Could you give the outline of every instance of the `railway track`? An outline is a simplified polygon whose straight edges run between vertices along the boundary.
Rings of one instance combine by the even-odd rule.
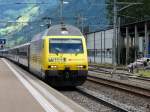
[[[76,87],[73,91],[72,95],[73,94],[80,93],[76,95],[71,98],[75,101],[74,97],[78,97],[81,96],[79,97],[83,96],[88,98],[93,100],[92,101],[96,102],[98,103],[94,105],[96,105],[100,104],[104,105],[103,109],[100,106],[96,108],[100,108],[102,110],[96,111],[91,110],[89,111],[96,112],[113,112],[111,111],[116,112],[143,112],[144,108],[137,108],[137,107],[133,105],[129,105],[126,103],[121,102],[110,97],[108,97],[103,94],[102,94],[95,90],[90,89],[84,85],[82,86]],[[147,94],[143,96],[143,95],[141,92],[140,94],[132,91],[132,93],[137,94],[135,95],[139,95],[143,97],[149,98],[149,94],[148,96]],[[99,83],[104,85],[102,81],[102,83],[98,81],[92,80],[88,77],[88,81],[92,81],[93,84],[93,82],[96,83],[100,84]],[[78,102],[78,101],[82,99],[83,98],[78,98],[78,99],[77,103],[80,103],[78,104],[82,105],[82,103],[85,103],[84,99],[83,102]],[[111,85],[113,83],[109,83],[109,85],[106,84],[106,86],[113,86],[113,87],[115,86]],[[86,100],[86,102],[87,104],[88,102],[91,107],[90,103],[91,104],[93,104],[89,102],[91,101]],[[122,90],[129,91],[129,90],[122,88],[124,89],[120,89]],[[68,91],[67,89],[68,94],[72,94]],[[68,97],[69,97],[69,95],[65,95]],[[102,111],[104,110],[108,110],[106,111]],[[115,87],[116,88],[118,89],[118,87]],[[98,79],[96,78],[95,78],[96,80]],[[63,91],[62,93],[64,94]],[[87,108],[89,107],[84,107]],[[71,91],[72,93],[72,90]]]
[[[148,88],[146,88],[134,85],[127,83],[129,84],[121,82],[118,81],[105,78],[99,77],[92,75],[88,75],[88,76],[87,80],[100,84],[106,85],[107,86],[111,86],[111,87],[123,90],[137,95],[141,95],[139,96],[150,98],[150,89]]]
[[[97,65],[93,64],[88,65],[91,67],[100,68],[109,69],[107,70],[111,69],[109,70],[113,69],[113,67],[103,66],[101,66]],[[124,67],[116,67],[116,70],[128,71],[128,69]]]
[[[101,68],[97,66],[89,66],[89,70],[95,71],[99,71],[99,72],[108,74],[112,73],[113,69],[114,68],[103,68],[105,67]],[[124,75],[133,75],[126,70],[120,70],[116,69],[116,73],[115,71],[114,74],[120,74],[120,73]]]
[[[97,66],[103,68],[113,69],[113,65],[112,64],[110,65],[106,65],[94,64],[90,64],[90,66]],[[115,67],[119,70],[129,70],[125,67],[127,66],[117,66]]]
[[[73,100],[77,103],[89,110],[89,111],[94,112],[128,112],[128,110],[137,110],[132,107],[132,106],[130,107],[126,105],[118,103],[118,102],[108,98],[103,95],[100,94],[83,86],[78,86],[80,87],[77,87],[73,89],[70,88],[66,90],[66,87],[63,91],[62,89],[60,90],[59,91],[66,96]],[[143,112],[141,111],[136,111],[139,112]]]
[[[102,95],[94,91],[88,89],[82,86],[78,87],[77,86],[77,91],[83,94],[88,96],[89,97],[93,98],[95,100],[100,102],[101,103],[102,103],[110,108],[111,108],[116,112],[143,112],[143,110],[138,109],[132,106],[129,106],[125,104],[118,102],[117,101],[107,97],[104,96],[106,95]]]
[[[133,95],[134,96],[141,98],[149,99],[150,97],[150,79],[139,77],[134,77],[134,75],[126,73],[120,73],[122,72],[116,73],[114,73],[114,76],[124,77],[128,77],[122,80],[121,78],[112,77],[112,73],[111,75],[112,69],[105,69],[101,68],[103,69],[96,67],[91,67],[90,70],[91,73],[88,76],[87,80],[93,83],[99,84],[105,86],[106,88],[108,87],[113,89],[113,88],[121,92],[125,92]],[[131,106],[127,107],[128,112],[131,109],[132,111],[130,112],[136,112],[140,111],[142,112],[144,110],[145,112],[149,112],[150,111],[150,107],[149,103],[145,106],[143,107],[147,110],[141,109],[135,110],[134,105],[130,108],[130,107]],[[127,106],[122,106],[125,107]],[[93,75],[90,75],[91,74]]]
[[[150,78],[139,77],[135,77],[135,75],[131,73],[129,73],[125,70],[126,71],[123,71],[119,70],[121,71],[118,70],[114,73],[113,74],[119,75],[122,76],[120,75],[128,76],[130,78],[140,80],[146,81],[150,82]],[[95,66],[89,66],[89,71],[92,71],[103,74],[112,74],[112,73],[113,69],[109,68],[103,68],[105,67],[101,68],[98,68],[100,67],[93,65]],[[124,72],[125,72],[125,73],[124,74]]]
[[[92,99],[92,100],[96,101],[100,104],[102,104],[106,106],[107,107],[112,108],[107,110],[109,111],[105,111],[107,112],[139,112],[148,112],[144,110],[146,109],[150,109],[143,107],[144,108],[138,107],[137,109],[137,106],[128,104],[126,101],[126,103],[122,101],[121,103],[120,101],[107,96],[107,94],[105,97],[105,94],[102,94],[95,90],[93,90],[94,88],[89,84],[93,89],[90,89],[84,85],[82,86],[76,87],[75,92],[81,93],[78,95],[73,97],[77,97],[81,94],[87,97]],[[98,84],[99,87],[99,84],[103,85],[107,88],[114,88],[124,93],[124,91],[133,94],[131,95],[136,95],[136,98],[140,98],[149,99],[150,97],[150,90],[148,89],[143,88],[134,86],[133,85],[129,85],[127,84],[121,83],[114,81],[102,78],[100,78],[92,76],[88,76],[88,79],[86,79],[94,84],[92,85],[96,85],[94,83]],[[132,104],[132,100],[130,103]],[[97,87],[98,86],[94,87],[97,88]],[[86,102],[89,103],[89,101]],[[81,103],[82,102],[78,103],[81,104]],[[73,94],[75,94],[74,92]],[[149,107],[149,105],[147,106]]]

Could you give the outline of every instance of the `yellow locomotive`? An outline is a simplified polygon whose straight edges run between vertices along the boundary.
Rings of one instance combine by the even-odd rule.
[[[88,66],[87,51],[85,39],[79,29],[73,26],[69,25],[59,24],[61,25],[56,25],[51,27],[43,32],[38,34],[34,37],[30,43],[23,45],[10,49],[7,50],[7,52],[6,56],[14,61],[27,67],[32,72],[40,77],[44,80],[47,80],[51,85],[58,86],[76,86],[80,85],[84,83],[86,79],[88,71]]]

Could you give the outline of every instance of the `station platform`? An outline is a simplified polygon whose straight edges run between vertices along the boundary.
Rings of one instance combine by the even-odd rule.
[[[2,58],[0,58],[0,111],[3,112],[87,112],[87,110],[86,110],[66,97],[61,94],[57,91],[52,88],[48,85],[41,81],[35,77],[31,75],[27,72],[22,70],[12,63],[6,59]]]

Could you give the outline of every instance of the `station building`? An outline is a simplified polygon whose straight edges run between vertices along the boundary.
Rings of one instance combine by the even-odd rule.
[[[117,65],[118,64],[128,64],[134,61],[138,58],[145,57],[150,57],[150,20],[146,20],[146,21],[135,22],[135,23],[123,25],[119,28],[117,28],[116,50]],[[94,63],[99,63],[103,64],[106,63],[112,64],[112,60],[113,34],[113,28],[109,28],[104,30],[93,32],[86,34],[87,44],[89,58],[89,62]]]

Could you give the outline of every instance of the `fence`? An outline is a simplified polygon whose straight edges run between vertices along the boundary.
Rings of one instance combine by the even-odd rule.
[[[113,30],[111,29],[109,30],[108,30],[97,32],[91,33],[86,35],[87,44],[88,52],[88,58],[90,63],[112,63],[112,44],[113,34]]]

